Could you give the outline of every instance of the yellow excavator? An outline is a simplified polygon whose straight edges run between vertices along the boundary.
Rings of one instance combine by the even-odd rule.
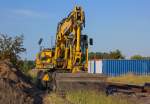
[[[36,61],[36,69],[40,70],[39,71],[38,76],[39,82],[43,82],[41,83],[45,85],[43,86],[50,86],[49,84],[55,81],[55,85],[58,79],[60,83],[60,79],[62,79],[64,81],[68,81],[68,79],[74,81],[77,79],[81,81],[81,79],[82,79],[86,80],[90,78],[93,80],[94,78],[96,79],[99,77],[87,73],[88,67],[88,44],[92,45],[93,44],[93,40],[91,39],[88,40],[88,36],[87,35],[83,35],[82,32],[83,27],[85,27],[85,15],[83,10],[80,6],[76,6],[70,14],[60,22],[58,24],[56,36],[56,39],[54,48],[50,49],[43,49],[37,54]]]

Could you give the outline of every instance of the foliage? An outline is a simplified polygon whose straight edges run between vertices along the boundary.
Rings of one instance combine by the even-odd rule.
[[[26,60],[22,61],[22,65],[21,68],[23,72],[27,73],[27,72],[35,67],[35,62],[31,60]]]
[[[108,52],[110,53],[102,52],[104,53],[100,52],[94,52],[96,53],[93,52],[89,53],[89,59],[124,59],[125,58],[121,52],[121,51],[117,49],[118,50],[112,51]]]
[[[39,70],[31,68],[34,70],[29,69],[24,73],[29,77],[30,77],[32,83],[37,84],[36,80],[37,82],[37,77]]]
[[[144,58],[140,55],[135,55],[130,57],[132,58],[130,59],[142,59]]]
[[[10,60],[13,64],[14,65],[17,67],[21,64],[19,60],[21,59],[19,55],[23,52],[27,51],[26,50],[23,46],[23,35],[19,36],[11,37],[7,35],[3,34],[0,34],[0,60],[4,60],[6,59]]]
[[[144,59],[150,59],[150,57],[144,57],[140,55],[135,55],[131,56],[131,59],[139,59],[137,60]]]

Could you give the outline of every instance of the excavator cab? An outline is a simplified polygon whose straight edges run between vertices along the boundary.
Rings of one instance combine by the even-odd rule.
[[[54,67],[52,62],[53,60],[54,53],[52,49],[46,48],[48,49],[44,49],[40,51],[37,55],[36,60],[36,69],[44,69],[42,70],[48,69],[52,69]]]

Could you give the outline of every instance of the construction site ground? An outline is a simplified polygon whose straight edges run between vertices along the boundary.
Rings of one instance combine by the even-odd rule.
[[[102,92],[97,92],[93,90],[90,90],[80,91],[80,89],[77,91],[63,92],[65,93],[59,92],[54,92],[52,91],[48,93],[47,91],[38,89],[34,83],[33,83],[29,77],[25,76],[25,74],[20,71],[21,70],[16,68],[8,61],[0,61],[0,104],[92,104],[90,103],[97,104],[150,104],[150,95],[148,94],[142,94],[138,93],[130,95],[131,94],[127,94],[117,93],[113,95],[107,96]],[[34,73],[34,70],[33,72],[30,73]]]

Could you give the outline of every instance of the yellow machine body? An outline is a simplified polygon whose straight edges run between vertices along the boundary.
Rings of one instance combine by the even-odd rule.
[[[85,24],[85,17],[83,9],[80,7],[76,6],[70,14],[60,22],[58,24],[56,36],[55,47],[54,51],[53,51],[50,49],[45,49],[38,53],[37,57],[36,58],[36,68],[39,69],[49,69],[49,70],[53,68],[63,70],[67,70],[73,73],[79,72],[82,71],[87,71],[88,63],[88,44],[87,35],[82,35],[82,32],[81,32]]]
[[[49,75],[47,74],[45,74],[42,79],[44,81],[49,81],[50,79],[49,80]]]
[[[81,39],[81,35],[82,35],[81,31],[85,23],[85,17],[84,12],[81,7],[75,7],[74,9],[67,18],[63,19],[58,25],[56,36],[55,52],[54,63],[57,68],[66,69],[74,73],[75,72],[81,72],[79,71],[87,69],[87,65],[86,64],[88,63],[86,59],[85,61],[87,62],[83,62],[82,59],[83,56],[87,54],[85,54],[85,50],[87,50],[88,46],[84,47],[86,43],[87,46],[87,39],[86,42],[84,41],[85,42],[83,47],[81,47],[81,42],[84,42]],[[85,49],[84,52],[80,48]],[[84,57],[88,58],[87,56]]]
[[[39,69],[44,70],[42,69],[46,70],[45,69],[53,68],[54,67],[52,62],[53,60],[53,54],[54,54],[52,50],[50,49],[45,49],[43,50],[37,54],[36,59],[36,69]]]
[[[94,89],[99,88],[99,84],[101,84],[103,80],[101,79],[105,79],[105,77],[95,74],[87,73],[88,66],[88,36],[83,34],[82,32],[83,28],[85,25],[85,15],[83,9],[80,7],[76,6],[68,16],[58,23],[58,25],[56,35],[55,45],[53,49],[44,49],[40,51],[37,55],[36,60],[36,68],[40,70],[39,71],[37,77],[38,80],[36,81],[40,83],[41,84],[37,84],[53,90],[63,91],[69,89],[75,89],[79,88],[83,89],[87,88],[91,88],[91,86],[94,86]],[[92,44],[91,40],[89,43],[92,45]]]

